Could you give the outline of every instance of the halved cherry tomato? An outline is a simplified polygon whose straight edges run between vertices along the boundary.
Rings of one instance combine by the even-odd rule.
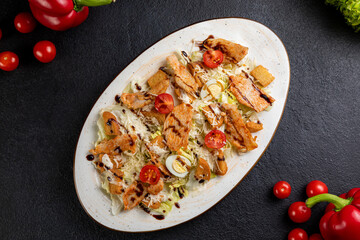
[[[285,181],[280,181],[276,183],[273,188],[273,192],[276,197],[280,199],[284,199],[288,197],[290,197],[289,196],[291,192],[291,187],[289,183]]]
[[[157,111],[163,114],[166,114],[171,112],[174,108],[174,102],[173,98],[170,94],[166,93],[163,93],[159,95],[155,98],[155,107]]]
[[[5,51],[5,52],[0,53],[0,69],[4,70],[5,71],[11,71],[15,70],[18,66],[19,64],[19,60],[18,56],[14,53],[9,51]]]
[[[290,233],[288,235],[288,240],[308,240],[308,236],[306,232],[302,229],[301,228],[297,228],[290,231]]]
[[[321,235],[317,233],[318,234],[312,234],[309,238],[309,240],[323,240],[323,239]]]
[[[203,55],[203,61],[206,66],[210,68],[215,68],[219,66],[223,61],[223,53],[219,50],[207,50]]]
[[[146,165],[141,169],[140,173],[140,177],[139,175],[141,181],[145,183],[148,183],[152,185],[157,184],[160,178],[160,172],[158,168],[156,166],[152,165]]]
[[[311,209],[307,207],[305,203],[303,202],[296,202],[292,204],[291,204],[288,210],[288,214],[291,220],[296,223],[303,223],[309,220],[311,216]]]
[[[19,32],[24,33],[29,33],[33,31],[35,29],[36,25],[36,21],[32,14],[28,12],[24,12],[20,13],[15,17],[14,22],[15,27]]]
[[[328,188],[325,183],[322,182],[318,180],[314,180],[309,183],[306,188],[306,193],[309,198],[320,194],[327,193],[328,193]]]
[[[45,41],[40,41],[34,46],[33,51],[34,56],[41,62],[44,63],[48,63],[52,61],[55,58],[56,54],[56,50],[55,46],[52,42],[44,40]]]
[[[218,149],[223,147],[226,143],[226,137],[224,133],[222,131],[218,130],[211,130],[205,137],[205,145],[209,148]]]

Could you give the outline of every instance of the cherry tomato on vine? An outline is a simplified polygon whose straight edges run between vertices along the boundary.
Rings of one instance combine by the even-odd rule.
[[[24,33],[28,33],[32,32],[35,28],[37,23],[36,22],[35,18],[33,17],[31,13],[27,12],[24,12],[20,13],[15,17],[14,22],[15,27],[19,32]]]
[[[273,192],[276,197],[280,199],[283,199],[288,198],[291,193],[291,187],[289,183],[285,181],[280,181],[276,183],[273,188]]]
[[[56,50],[55,46],[52,42],[48,41],[44,40],[46,41],[40,41],[34,46],[33,51],[34,56],[41,62],[45,63],[49,63],[50,62],[55,58],[56,54]]]
[[[309,220],[311,216],[311,209],[307,207],[305,203],[303,202],[293,202],[295,203],[291,204],[288,210],[288,214],[290,218],[293,222],[299,223],[303,223]]]
[[[5,71],[11,71],[15,70],[18,66],[19,64],[19,60],[18,56],[14,53],[9,51],[5,51],[5,52],[0,53],[0,69],[4,70]]]
[[[159,94],[155,99],[155,107],[157,111],[163,114],[166,114],[171,112],[174,108],[174,102],[173,98],[170,94],[166,93],[161,93],[163,94]]]
[[[203,61],[206,66],[210,68],[215,68],[219,66],[223,61],[223,53],[219,50],[207,50],[203,55]]]
[[[290,231],[290,233],[288,235],[288,240],[308,240],[308,236],[306,232],[302,229],[301,228],[297,228]]]
[[[148,183],[152,185],[157,184],[160,178],[160,172],[158,168],[156,166],[152,165],[146,165],[141,169],[140,173],[140,177],[139,175],[141,181],[145,183]]]
[[[328,193],[328,188],[325,183],[322,182],[318,180],[314,180],[309,183],[306,188],[306,193],[309,198],[320,194],[327,193]]]
[[[323,240],[323,239],[321,235],[317,233],[318,234],[312,234],[309,238],[309,240]]]
[[[211,130],[205,137],[205,145],[209,148],[218,149],[223,147],[226,143],[226,137],[224,133],[222,131],[218,130]]]

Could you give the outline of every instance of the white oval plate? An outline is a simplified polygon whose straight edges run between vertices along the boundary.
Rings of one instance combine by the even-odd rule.
[[[251,20],[239,18],[225,18],[205,21],[188,26],[165,37],[142,53],[117,76],[106,89],[97,101],[86,120],[80,135],[75,153],[74,168],[74,178],[75,186],[79,200],[88,215],[100,224],[111,229],[122,231],[135,232],[152,231],[171,227],[189,220],[201,214],[213,206],[228,194],[246,175],[254,166],[267,148],[277,128],[284,109],[290,82],[290,67],[287,52],[281,40],[270,29],[259,23]],[[205,189],[195,194],[191,194],[180,201],[181,209],[174,207],[171,213],[163,220],[157,220],[140,209],[122,212],[114,217],[110,212],[111,202],[108,196],[102,192],[98,175],[93,165],[85,159],[89,149],[93,148],[93,145],[97,138],[97,128],[96,123],[99,111],[103,108],[114,103],[115,94],[121,93],[130,80],[138,78],[146,78],[151,76],[160,66],[165,65],[165,57],[176,50],[190,51],[193,39],[198,40],[205,40],[210,34],[219,37],[234,41],[250,48],[248,57],[255,59],[257,64],[261,64],[269,69],[275,77],[275,81],[270,85],[271,95],[277,100],[269,112],[264,111],[258,115],[265,128],[257,134],[258,148],[245,154],[227,160],[229,170],[225,176],[212,179]]]

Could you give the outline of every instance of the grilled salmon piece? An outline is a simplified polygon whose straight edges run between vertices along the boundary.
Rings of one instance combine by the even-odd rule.
[[[198,89],[199,87],[196,81],[189,71],[187,70],[185,66],[180,63],[175,55],[169,55],[166,60],[169,66],[170,66],[174,73],[174,78],[176,85],[184,90],[184,91],[193,96],[199,96]]]
[[[191,74],[192,74],[196,81],[199,87],[201,88],[207,81],[204,76],[207,72],[207,71],[202,62],[189,62],[187,65],[189,69]]]
[[[206,118],[210,124],[213,130],[214,129],[219,128],[223,123],[224,119],[219,108],[214,104],[210,104],[209,106],[206,106],[202,108],[202,110]]]
[[[168,75],[163,71],[159,69],[154,75],[147,80],[147,82],[149,85],[151,89],[149,92],[151,94],[160,95],[158,94],[165,93],[170,83],[170,81]]]
[[[141,182],[134,181],[125,191],[123,195],[124,210],[129,210],[133,208],[139,204],[144,198],[147,193],[146,189],[145,188]]]
[[[162,125],[163,125],[165,121],[166,115],[164,114],[159,113],[156,109],[152,109],[151,111],[141,111],[142,114],[147,118],[155,118],[161,126]]]
[[[152,95],[146,92],[138,92],[134,93],[123,93],[121,96],[121,101],[130,109],[138,109],[143,107],[149,104],[153,101],[155,97]]]
[[[95,149],[90,150],[91,153],[95,155],[102,153],[110,155],[118,155],[122,153],[124,151],[130,151],[135,154],[136,148],[136,144],[137,136],[133,134],[124,134],[120,136],[116,136],[115,138],[108,140],[104,140],[99,143],[95,148]]]
[[[264,110],[269,106],[275,101],[271,96],[267,94],[255,85],[250,78],[249,78],[244,74],[237,76],[230,76],[229,81],[230,79],[230,90],[234,95],[240,103],[253,109],[257,112],[260,112]]]
[[[172,151],[178,151],[182,147],[186,148],[188,144],[188,138],[190,131],[192,122],[193,110],[192,105],[183,103],[174,108],[173,110],[167,117],[164,124],[164,129],[163,133],[166,144]]]
[[[122,134],[120,130],[120,125],[117,120],[116,116],[110,112],[106,111],[102,113],[102,116],[104,121],[104,125],[105,133],[108,135],[120,135]]]
[[[208,49],[215,50],[220,50],[224,55],[224,63],[235,63],[235,64],[239,62],[246,56],[248,52],[248,48],[239,44],[237,44],[227,40],[219,38],[217,39],[208,38],[203,42],[203,46]]]
[[[236,105],[224,103],[222,106],[226,113],[225,120],[226,128],[225,133],[228,140],[235,146],[239,149],[243,149],[243,145],[245,147],[247,151],[250,151],[258,147],[257,143],[255,141],[250,132],[246,127],[244,123],[241,115],[236,106]]]

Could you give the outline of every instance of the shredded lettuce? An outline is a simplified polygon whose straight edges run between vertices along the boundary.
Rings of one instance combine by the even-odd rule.
[[[155,139],[157,136],[161,136],[162,134],[160,130],[156,131],[155,133],[151,134],[151,139]]]

